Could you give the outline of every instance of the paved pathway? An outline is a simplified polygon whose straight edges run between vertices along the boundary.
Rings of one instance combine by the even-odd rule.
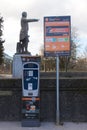
[[[21,122],[0,122],[0,130],[86,130],[87,128],[87,123],[71,123],[67,122],[69,123],[65,123],[61,126],[60,124],[60,126],[56,126],[54,122],[42,122],[40,127],[21,127]]]

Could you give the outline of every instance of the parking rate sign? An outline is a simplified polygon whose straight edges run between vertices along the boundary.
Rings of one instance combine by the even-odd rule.
[[[70,45],[71,29],[71,23],[70,16],[55,16],[51,17],[44,17],[44,52],[45,56],[66,56],[70,55]]]

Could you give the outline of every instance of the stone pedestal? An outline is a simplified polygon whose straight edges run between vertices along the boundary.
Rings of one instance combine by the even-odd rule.
[[[25,59],[24,60],[23,62],[23,58],[31,57],[30,56],[32,55],[28,54],[15,54],[13,57],[13,77],[18,78],[22,78],[23,64],[25,61],[26,63]]]

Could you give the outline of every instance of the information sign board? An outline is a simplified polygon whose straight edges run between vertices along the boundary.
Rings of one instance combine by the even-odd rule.
[[[66,56],[70,55],[70,46],[71,30],[71,23],[70,16],[54,16],[50,17],[44,17],[44,50],[45,56],[62,56],[60,55],[64,56],[62,55]]]

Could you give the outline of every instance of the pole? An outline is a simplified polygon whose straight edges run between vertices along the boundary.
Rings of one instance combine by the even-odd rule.
[[[60,124],[59,117],[59,57],[57,55],[56,60],[56,125],[59,125]]]

